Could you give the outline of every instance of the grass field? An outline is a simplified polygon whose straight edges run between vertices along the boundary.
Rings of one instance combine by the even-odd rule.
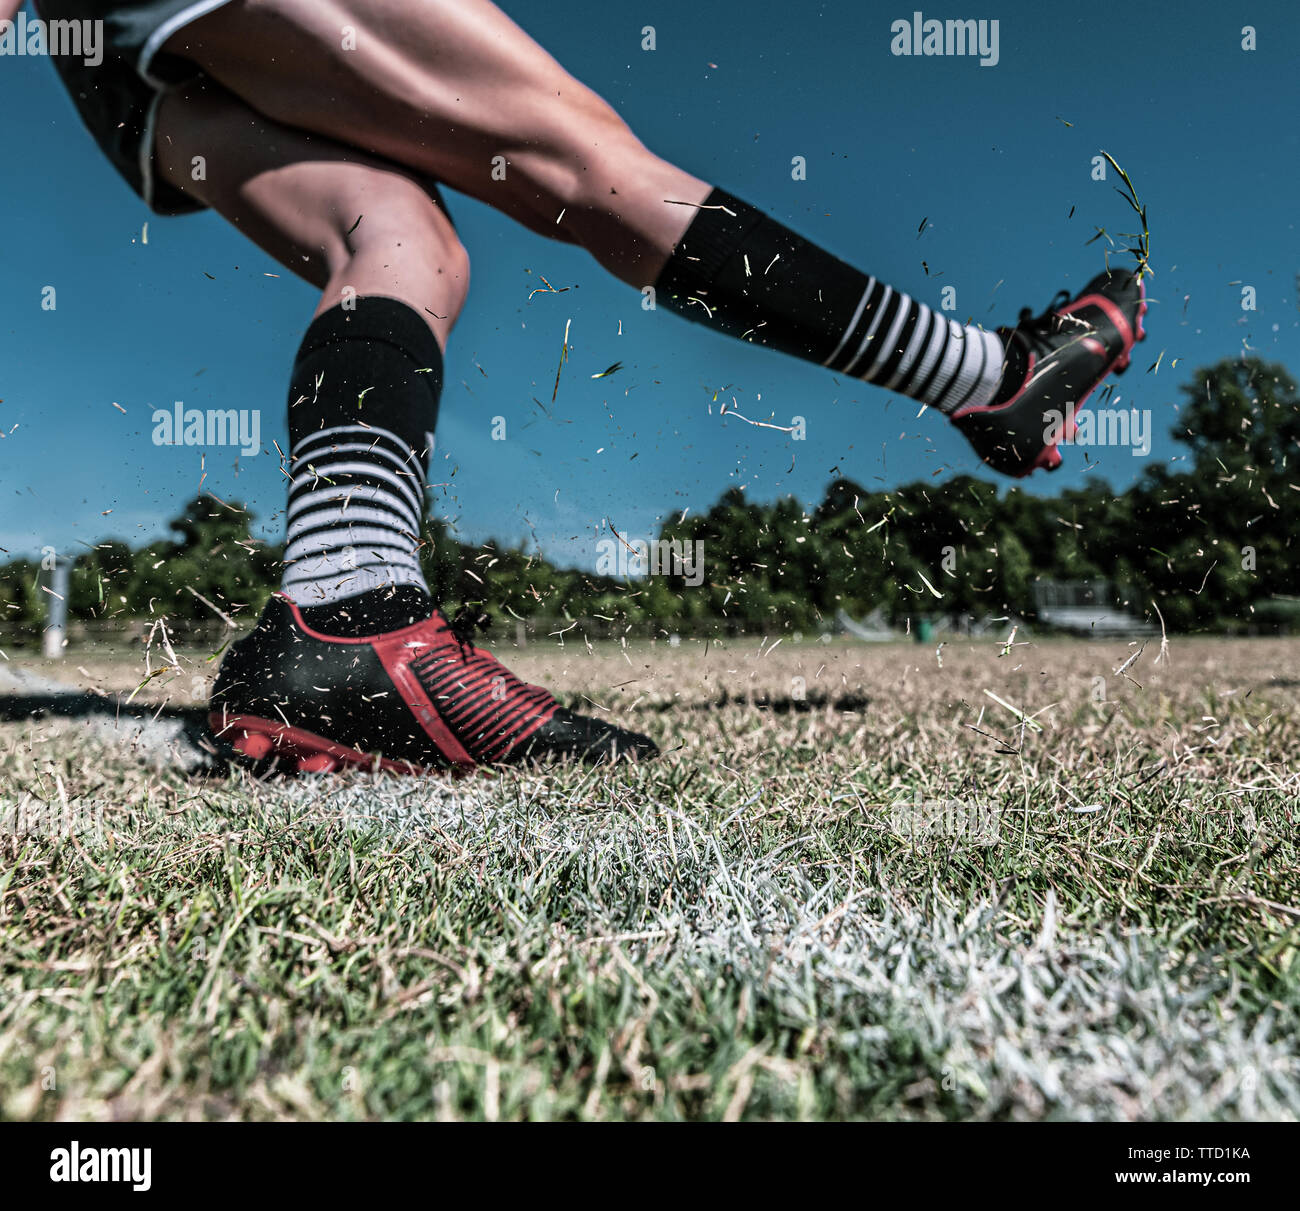
[[[50,803],[70,828],[7,827],[0,873],[0,1113],[11,1119],[541,1118],[1294,1119],[1300,1114],[1300,865],[1298,861],[1300,641],[1175,639],[1160,663],[1159,643],[1037,641],[1005,652],[997,640],[882,647],[746,640],[587,649],[574,633],[566,646],[504,654],[513,667],[587,709],[618,713],[663,743],[665,758],[637,768],[515,773],[457,781],[329,777],[259,785],[242,774],[190,781],[45,721],[0,726],[0,800]],[[101,688],[133,687],[143,662],[75,652],[51,674]],[[177,678],[151,681],[143,696],[183,706],[202,696],[202,659]]]

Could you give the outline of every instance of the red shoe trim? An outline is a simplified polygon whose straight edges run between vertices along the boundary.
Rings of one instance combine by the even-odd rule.
[[[411,650],[401,637],[405,631],[397,631],[390,634],[379,636],[369,641],[405,702],[415,715],[426,734],[446,760],[457,766],[474,767],[477,763],[448,727],[407,663]]]
[[[487,699],[467,714],[451,711],[461,732],[471,734],[480,732],[486,727],[492,726],[503,730],[533,713],[544,714],[544,721],[553,715],[559,706],[549,692],[542,690],[541,694],[549,701],[540,701],[536,693],[519,697],[512,701]]]
[[[438,624],[435,618],[424,619],[395,631],[357,637],[343,637],[325,634],[315,630],[305,623],[298,605],[283,592],[276,592],[273,596],[280,597],[288,604],[297,626],[306,634],[318,640],[331,643],[356,645],[372,643],[378,640],[401,636],[408,637],[431,625],[436,628]]]
[[[435,633],[443,629],[436,618],[423,619],[411,625],[394,631],[357,637],[344,637],[328,635],[311,628],[304,620],[299,606],[282,591],[274,595],[283,599],[289,607],[295,623],[304,633],[321,642],[345,645],[368,645],[372,647],[405,703],[412,711],[425,733],[445,759],[454,766],[474,767],[477,763],[449,729],[411,671],[408,663],[414,654],[432,649],[433,643],[410,644],[410,640],[432,628]]]
[[[486,760],[494,762],[505,756],[530,737],[554,716],[558,708],[558,704],[553,704],[543,717],[539,717],[521,732],[501,741],[489,751]]]
[[[380,757],[341,745],[303,729],[250,715],[226,716],[219,712],[209,714],[209,725],[216,735],[225,736],[239,730],[252,737],[263,737],[270,741],[272,751],[297,760],[299,767],[314,758],[327,757],[341,763],[368,770],[378,767],[388,772],[411,775],[442,771],[434,767],[423,767],[409,762]]]
[[[1068,303],[1054,314],[1062,316],[1071,314],[1085,306],[1095,306],[1104,312],[1119,334],[1124,346],[1122,352],[1130,350],[1135,340],[1133,326],[1118,305],[1104,295],[1083,295]]]
[[[1027,354],[1028,361],[1024,379],[1019,389],[1007,400],[1000,404],[967,405],[952,414],[949,419],[954,421],[978,413],[994,413],[1011,407],[1020,399],[1033,379],[1036,363],[1036,354],[1030,350]]]

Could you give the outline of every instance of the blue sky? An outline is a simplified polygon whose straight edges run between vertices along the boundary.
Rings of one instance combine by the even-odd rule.
[[[993,326],[1088,280],[1103,264],[1095,227],[1131,232],[1130,213],[1110,184],[1091,181],[1091,158],[1104,148],[1129,170],[1149,212],[1152,234],[1151,335],[1117,389],[1121,404],[1153,411],[1156,460],[1180,456],[1166,435],[1187,372],[1249,347],[1300,372],[1296,113],[1300,28],[1284,0],[1143,5],[1095,2],[1084,10],[1021,2],[921,10],[926,17],[997,17],[1001,60],[892,56],[890,24],[917,6],[834,0],[819,5],[748,0],[553,0],[503,6],[580,78],[605,95],[654,151],[750,200],[852,263],[934,304],[944,284],[958,287],[958,314]],[[14,555],[119,537],[134,543],[153,538],[198,486],[253,506],[262,535],[279,538],[284,491],[271,439],[284,443],[286,377],[316,297],[214,216],[152,217],[96,150],[46,60],[0,58],[0,161],[7,166],[0,220],[0,545]],[[433,506],[468,538],[526,539],[560,562],[593,567],[602,524],[649,537],[668,513],[704,509],[733,484],[764,501],[792,491],[811,506],[837,473],[873,486],[982,470],[955,430],[910,402],[766,351],[735,344],[665,312],[642,312],[638,294],[605,275],[584,254],[529,234],[486,207],[447,192],[474,269],[471,296],[449,350],[433,482],[445,484]],[[180,400],[190,408],[261,408],[264,455],[152,445],[152,410]],[[1149,464],[1126,450],[1095,449],[1029,486],[1048,493],[1098,474],[1123,487]],[[806,417],[806,441],[720,415],[714,392],[752,419]],[[572,349],[554,408],[549,401],[566,321]],[[568,292],[527,298],[541,274]],[[1242,312],[1241,286],[1256,287],[1257,311]],[[1258,49],[1242,51],[1241,27],[1257,28]],[[657,50],[641,50],[641,28],[655,25]],[[42,288],[57,288],[57,311],[41,310]],[[490,440],[496,415],[507,417],[507,441]],[[794,155],[807,158],[807,180],[791,180]],[[610,378],[590,378],[617,360],[625,368]]]

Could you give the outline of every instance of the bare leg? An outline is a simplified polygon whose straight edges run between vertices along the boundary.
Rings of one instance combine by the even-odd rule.
[[[283,265],[323,291],[317,315],[342,302],[348,289],[358,296],[379,295],[399,299],[424,317],[443,348],[466,297],[470,263],[451,223],[429,193],[429,184],[401,167],[325,138],[270,121],[212,81],[200,81],[166,98],[161,110],[155,147],[157,168],[170,183],[216,210]],[[194,160],[202,156],[202,179],[194,180]]]
[[[653,282],[711,187],[649,152],[607,103],[575,79],[489,0],[236,0],[175,34],[164,50],[191,59],[258,111],[282,123],[366,150],[478,198],[546,236],[580,244],[621,279],[638,286]],[[355,49],[344,49],[345,29],[355,29]]]

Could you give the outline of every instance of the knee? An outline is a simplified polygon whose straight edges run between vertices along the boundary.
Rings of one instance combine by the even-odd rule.
[[[469,256],[449,218],[429,191],[415,180],[397,173],[382,172],[333,208],[336,247],[333,259],[348,260],[363,254],[388,258],[402,279],[436,279],[438,299],[459,313],[468,293],[470,272]]]
[[[599,126],[589,127],[577,138],[571,137],[565,149],[562,163],[554,166],[562,203],[568,207],[576,223],[581,224],[584,216],[603,218],[624,213],[628,205],[646,193],[658,190],[664,174],[665,163],[646,147],[629,127],[615,115]]]

